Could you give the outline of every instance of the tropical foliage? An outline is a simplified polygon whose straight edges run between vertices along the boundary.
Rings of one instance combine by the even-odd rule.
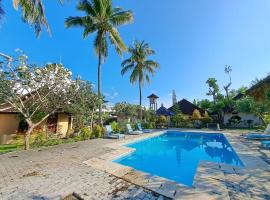
[[[91,34],[96,34],[94,41],[94,45],[95,51],[98,56],[98,97],[101,98],[101,66],[102,64],[108,56],[108,39],[114,47],[119,55],[122,55],[122,51],[126,51],[126,47],[119,34],[117,27],[126,24],[133,22],[133,16],[131,11],[125,11],[119,7],[114,8],[111,0],[93,0],[91,1],[87,0],[83,0],[78,2],[77,9],[83,12],[84,16],[68,17],[65,22],[65,25],[67,28],[72,27],[81,27],[84,29],[83,34],[83,38],[87,37]],[[102,125],[102,102],[99,105],[99,124]]]
[[[96,113],[99,103],[103,99],[99,99],[97,95],[93,90],[92,84],[86,81],[81,81],[79,84],[79,88],[76,96],[74,97],[73,102],[67,109],[67,111],[73,114],[74,122],[74,126],[75,132],[79,132],[82,128],[86,126],[90,126],[90,131],[92,131],[94,123],[94,120],[97,118]]]
[[[15,57],[10,60],[3,60],[0,65],[0,102],[3,101],[11,105],[15,110],[21,114],[22,118],[28,124],[28,129],[25,135],[25,149],[29,149],[29,138],[34,128],[38,127],[43,122],[51,115],[60,110],[65,108],[76,95],[78,88],[78,84],[79,80],[73,80],[72,73],[61,64],[47,64],[44,66],[37,66],[28,62],[28,58],[25,54],[21,53],[16,57]]]
[[[42,1],[43,0],[12,0],[13,2],[13,6],[15,10],[19,10],[20,7],[20,9],[22,14],[22,20],[27,23],[34,27],[35,32],[37,36],[41,33],[43,27],[45,27],[48,32],[50,33],[50,28],[46,18],[45,9],[44,5]],[[0,0],[0,20],[4,14],[4,11],[2,7],[2,0]],[[57,0],[61,3],[63,3],[64,0]]]
[[[139,91],[140,118],[142,121],[142,86],[143,86],[145,82],[150,82],[150,74],[153,76],[155,73],[155,69],[159,68],[159,64],[155,61],[153,60],[149,60],[148,57],[156,53],[155,52],[154,50],[150,48],[149,44],[144,42],[135,41],[134,44],[129,47],[128,50],[130,57],[122,62],[122,67],[121,74],[123,75],[130,71],[131,71],[130,80],[131,83],[134,84],[138,81]]]

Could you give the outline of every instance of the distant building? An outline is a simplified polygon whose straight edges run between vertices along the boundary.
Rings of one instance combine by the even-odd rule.
[[[149,108],[152,110],[156,111],[157,109],[157,99],[160,98],[156,95],[152,93],[152,94],[147,97],[149,100]]]
[[[178,113],[176,112],[181,112],[182,114],[191,116],[193,114],[194,110],[198,110],[202,116],[205,114],[205,110],[202,109],[197,106],[189,101],[185,99],[182,99],[182,100],[178,102],[174,105],[167,109],[171,111],[171,112]]]
[[[172,105],[178,104],[177,103],[177,99],[176,94],[174,89],[172,92]]]
[[[173,112],[163,106],[163,104],[161,104],[161,106],[158,110],[157,108],[156,114],[158,115],[162,115],[168,117],[172,116],[175,114]]]
[[[185,99],[182,99],[182,100],[178,102],[174,105],[173,105],[169,108],[168,109],[163,106],[163,103],[161,106],[156,112],[157,115],[172,116],[178,113],[181,113],[185,115],[191,116],[193,114],[194,110],[198,110],[202,116],[205,114],[205,110],[202,109]]]

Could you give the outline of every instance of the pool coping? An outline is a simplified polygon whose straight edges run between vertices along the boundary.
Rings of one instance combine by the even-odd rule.
[[[106,172],[112,175],[125,180],[134,184],[152,191],[172,199],[193,199],[197,198],[204,199],[230,199],[229,196],[226,184],[225,174],[238,174],[245,173],[245,170],[260,168],[270,170],[268,164],[259,157],[255,155],[246,154],[250,151],[241,141],[237,140],[232,133],[213,131],[196,130],[174,129],[170,129],[166,130],[156,131],[152,133],[140,135],[138,137],[117,142],[106,145],[106,147],[113,149],[113,151],[91,159],[84,162],[87,165]],[[158,136],[168,131],[177,131],[182,132],[186,131],[191,132],[218,133],[222,133],[226,138],[244,165],[244,167],[240,167],[204,161],[200,161],[194,179],[192,187],[187,186],[168,179],[133,169],[133,168],[113,162],[113,160],[132,153],[136,149],[124,146],[124,145]]]

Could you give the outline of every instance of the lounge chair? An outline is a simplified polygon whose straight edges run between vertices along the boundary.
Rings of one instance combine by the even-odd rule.
[[[267,127],[264,132],[265,133],[249,133],[244,136],[245,138],[250,139],[258,140],[262,139],[260,140],[269,139],[270,141],[270,125],[269,123]]]
[[[106,126],[106,134],[107,138],[118,139],[125,138],[125,135],[123,134],[116,133],[112,133],[112,129],[110,125],[106,125],[105,128]]]
[[[143,132],[138,130],[134,131],[131,126],[130,124],[126,124],[127,133],[131,135],[138,135],[143,133]]]
[[[270,149],[270,141],[262,141],[261,144],[264,148]]]
[[[137,123],[136,125],[138,130],[143,132],[144,133],[150,133],[153,131],[149,129],[142,129],[141,123]]]

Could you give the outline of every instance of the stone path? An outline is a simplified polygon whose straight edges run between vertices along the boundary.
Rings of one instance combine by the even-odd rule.
[[[162,196],[158,195],[110,175],[102,171],[99,171],[83,164],[84,161],[94,156],[101,155],[105,153],[110,152],[109,148],[103,146],[113,141],[112,140],[98,139],[94,140],[81,142],[70,144],[66,144],[47,148],[40,150],[32,150],[6,154],[0,156],[0,200],[42,199],[60,199],[74,192],[85,199],[144,199],[148,200],[153,199],[162,199]]]
[[[126,181],[101,170],[86,165],[82,163],[96,157],[112,153],[113,149],[109,147],[115,140],[98,139],[94,140],[81,142],[70,144],[65,144],[38,150],[23,151],[0,155],[0,200],[20,200],[29,199],[42,200],[60,199],[75,192],[77,194],[84,199],[102,199],[106,200],[113,199],[132,199],[136,200],[163,199],[167,199],[163,196],[131,183],[133,181]],[[206,174],[204,170],[210,170],[202,165],[198,170],[197,177],[203,179],[197,183],[201,184],[200,188],[205,188],[199,193],[190,194],[189,199],[209,199],[207,193],[213,193],[221,199],[228,198],[233,200],[252,199],[261,199],[270,200],[270,171],[268,167],[264,168],[259,164],[262,160],[270,166],[270,151],[259,148],[260,143],[255,141],[250,142],[242,138],[236,132],[231,136],[227,136],[234,148],[241,157],[249,157],[251,168],[239,171],[223,169],[217,171],[217,175],[209,177],[205,177]],[[218,182],[219,190],[213,191],[212,183],[215,186]],[[179,193],[178,198],[183,200],[183,194]],[[221,194],[229,194],[223,198]],[[200,171],[205,176],[200,176]]]

